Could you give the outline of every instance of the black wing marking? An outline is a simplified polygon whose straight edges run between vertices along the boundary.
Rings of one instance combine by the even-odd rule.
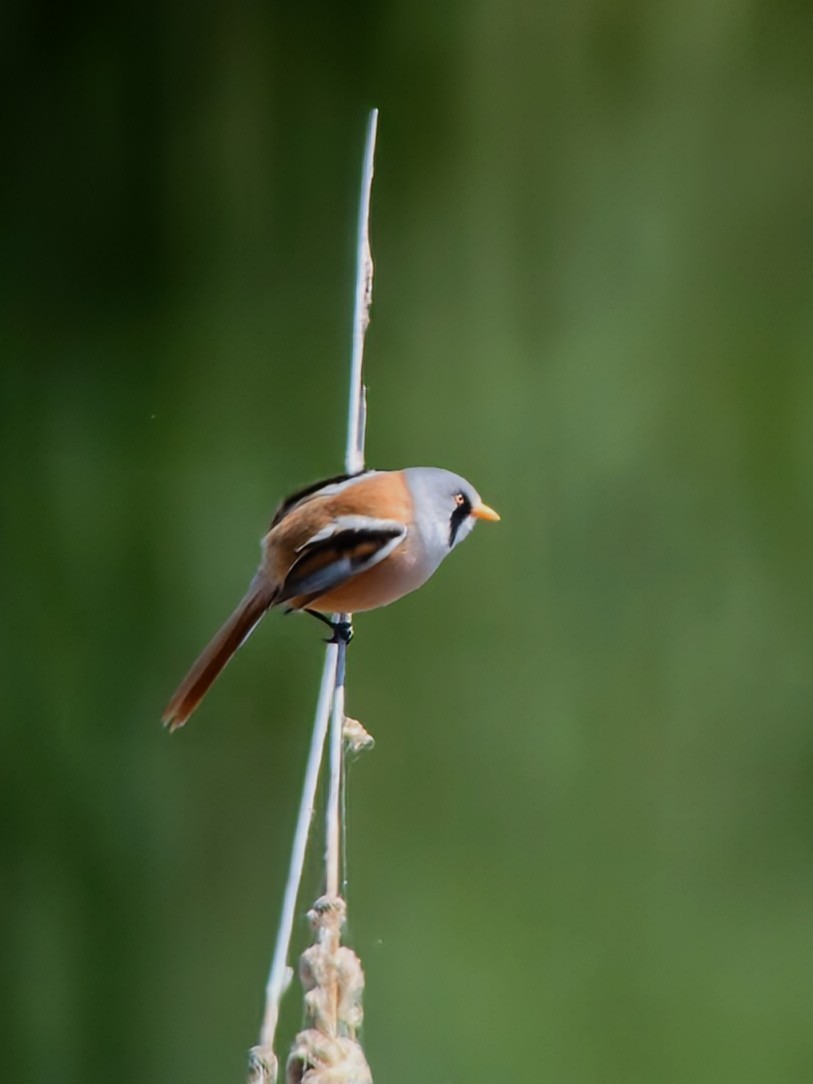
[[[290,568],[275,600],[281,602],[300,596],[307,603],[348,581],[353,577],[377,564],[390,554],[406,535],[407,529],[404,525],[393,521],[371,519],[363,527],[357,522],[344,528],[340,521],[331,533],[321,532],[299,549],[299,555]],[[363,517],[351,517],[357,521]]]
[[[365,470],[354,474],[342,474],[331,477],[312,484],[290,495],[281,502],[274,513],[269,529],[274,527],[298,504],[321,489],[327,486],[340,484],[353,478],[360,477],[369,471]]]

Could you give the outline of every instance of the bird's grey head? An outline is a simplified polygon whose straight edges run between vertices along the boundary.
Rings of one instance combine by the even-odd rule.
[[[427,545],[436,555],[438,561],[470,533],[477,519],[499,520],[499,516],[483,503],[476,490],[461,476],[440,468],[418,467],[405,469],[404,473],[416,506],[416,520]]]

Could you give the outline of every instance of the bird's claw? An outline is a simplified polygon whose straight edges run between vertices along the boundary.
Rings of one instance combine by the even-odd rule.
[[[324,614],[318,611],[309,608],[305,608],[304,612],[315,618],[331,629],[332,636],[324,641],[327,643],[340,643],[349,644],[353,637],[353,627],[351,621],[334,621]]]
[[[353,637],[353,627],[351,622],[347,621],[338,621],[334,622],[329,622],[333,631],[333,635],[324,642],[329,643],[333,643],[337,644],[342,643],[346,645],[350,643]]]

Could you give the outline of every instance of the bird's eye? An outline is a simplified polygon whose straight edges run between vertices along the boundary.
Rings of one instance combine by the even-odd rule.
[[[455,502],[458,506],[462,506],[466,504],[466,500],[465,496],[461,493],[457,493],[455,496]]]

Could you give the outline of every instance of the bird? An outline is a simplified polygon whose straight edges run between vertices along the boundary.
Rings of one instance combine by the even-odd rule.
[[[261,543],[261,563],[239,605],[197,659],[167,704],[161,721],[172,732],[187,722],[219,674],[269,609],[282,606],[286,612],[304,611],[332,626],[334,640],[349,639],[350,627],[346,619],[331,621],[326,614],[347,615],[386,606],[422,586],[432,576],[447,555],[469,535],[477,520],[498,521],[500,517],[464,478],[450,471],[433,467],[413,467],[390,471],[367,470],[353,475],[338,475],[298,490],[281,502]]]

